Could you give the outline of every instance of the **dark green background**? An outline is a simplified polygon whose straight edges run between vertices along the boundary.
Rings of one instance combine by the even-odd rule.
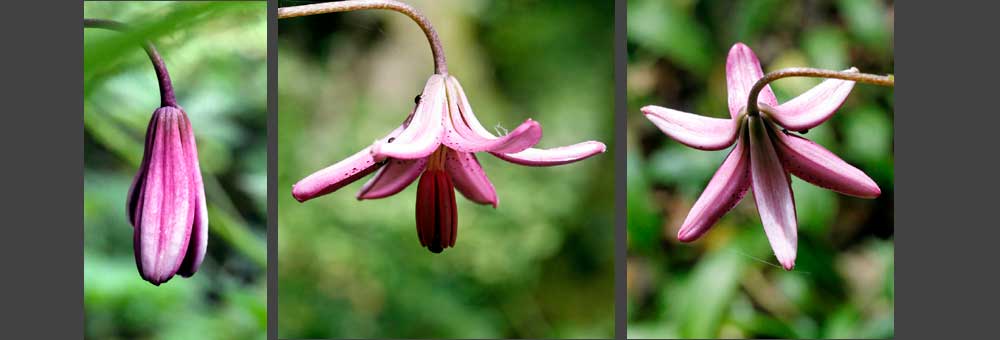
[[[575,164],[546,168],[531,168],[508,163],[485,153],[478,158],[497,190],[500,205],[496,210],[458,197],[458,236],[456,246],[436,255],[419,246],[415,226],[416,183],[392,198],[358,202],[354,196],[367,178],[329,195],[300,204],[290,196],[291,185],[307,175],[357,152],[402,123],[433,69],[429,47],[418,26],[402,14],[386,11],[364,11],[279,20],[279,281],[279,336],[291,338],[357,337],[478,338],[515,337],[613,337],[613,229],[613,152],[608,152]],[[551,147],[598,139],[613,149],[613,110],[612,1],[584,3],[564,1],[412,1],[435,26],[442,38],[451,73],[460,80],[479,119],[489,130],[498,125],[510,130],[529,117],[542,123],[544,135],[538,147]],[[282,1],[281,6],[302,4]]]
[[[882,195],[873,201],[845,196],[793,179],[799,227],[798,259],[794,271],[786,272],[778,266],[765,237],[752,197],[748,196],[698,241],[687,245],[676,241],[677,229],[728,151],[707,152],[688,148],[667,137],[640,113],[640,106],[657,105],[708,116],[728,117],[725,72],[726,53],[735,42],[744,42],[756,52],[766,72],[797,65],[842,70],[854,65],[864,72],[880,74],[893,73],[893,3],[862,0],[822,1],[679,1],[631,0],[628,4],[628,310],[630,338],[715,337],[890,337],[894,336],[893,89],[857,84],[847,101],[832,119],[805,135],[866,172],[882,188]],[[786,101],[819,83],[817,79],[791,78],[771,84],[780,101]]]
[[[82,110],[84,126],[84,285],[85,337],[96,339],[265,339],[266,329],[266,81],[266,2],[84,2],[84,17],[116,20],[132,25],[137,34],[124,34],[98,29],[84,30],[84,101]],[[145,130],[151,115],[160,103],[158,87],[150,62],[140,46],[141,33],[150,36],[167,64],[179,103],[190,117],[197,142],[208,205],[210,234],[207,254],[201,269],[189,280],[178,276],[158,287],[140,279],[132,252],[132,227],[127,221],[124,208],[128,188],[141,160]]]

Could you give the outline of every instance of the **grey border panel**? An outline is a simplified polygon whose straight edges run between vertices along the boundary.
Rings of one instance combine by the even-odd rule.
[[[270,0],[267,6],[267,19],[268,23],[267,38],[268,43],[267,50],[268,93],[267,98],[268,113],[267,126],[268,151],[267,180],[267,208],[268,212],[267,225],[267,338],[273,340],[278,338],[278,232],[277,215],[279,191],[277,187],[278,177],[277,173],[278,163],[277,126],[278,104],[278,82],[277,41],[278,35],[277,1]]]
[[[627,0],[615,0],[615,9],[614,39],[615,97],[615,196],[615,260],[615,339],[625,339],[627,335],[627,223],[626,208],[627,192],[626,169],[627,145],[626,139],[627,109],[626,93],[627,61],[626,38],[627,33],[626,18]]]

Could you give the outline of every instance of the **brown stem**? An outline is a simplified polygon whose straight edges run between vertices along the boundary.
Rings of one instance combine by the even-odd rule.
[[[773,72],[767,74],[756,82],[749,93],[746,109],[748,115],[753,116],[759,114],[757,101],[760,91],[768,84],[778,79],[789,77],[813,77],[841,79],[890,87],[894,87],[894,75],[883,76],[863,73],[844,71],[839,71],[811,68],[788,68]]]
[[[178,107],[169,74],[162,58],[151,41],[145,40],[142,45],[152,64],[159,84],[161,99],[161,106],[169,106]],[[128,31],[128,26],[120,22],[103,19],[88,19],[84,18],[84,28],[99,28],[122,32]]]
[[[447,65],[444,51],[436,31],[424,15],[412,6],[395,0],[348,0],[344,1],[322,3],[288,7],[282,7],[278,9],[278,18],[280,19],[328,13],[372,9],[383,9],[396,11],[406,15],[416,22],[423,31],[430,45],[433,54],[435,74],[447,74]]]

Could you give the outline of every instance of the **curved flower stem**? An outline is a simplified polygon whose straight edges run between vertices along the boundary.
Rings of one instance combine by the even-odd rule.
[[[278,8],[278,19],[297,17],[327,13],[372,9],[383,9],[396,11],[406,15],[416,22],[423,31],[430,45],[434,60],[435,74],[447,74],[447,65],[444,51],[436,31],[424,15],[416,9],[409,5],[395,0],[348,0],[344,1],[332,2]]]
[[[143,42],[142,46],[144,49],[153,65],[159,85],[161,100],[161,107],[166,106],[178,107],[169,74],[166,67],[165,63],[153,44],[148,40]],[[88,19],[84,18],[84,28],[99,28],[122,32],[128,31],[128,26],[120,22],[103,19]]]
[[[782,78],[793,77],[807,77],[830,78],[841,79],[890,87],[894,87],[894,75],[883,76],[856,72],[839,71],[811,68],[787,68],[772,72],[767,74],[756,82],[749,92],[748,101],[746,108],[748,115],[753,116],[759,113],[757,101],[760,92],[765,86],[774,81]]]

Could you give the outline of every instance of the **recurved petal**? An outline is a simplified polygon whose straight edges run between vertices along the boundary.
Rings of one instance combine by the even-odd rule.
[[[384,198],[395,194],[403,190],[417,178],[424,169],[427,163],[426,158],[412,160],[386,159],[386,165],[379,170],[374,177],[370,180],[362,187],[357,196],[358,200]]]
[[[649,105],[641,109],[647,118],[666,134],[681,143],[694,148],[704,150],[719,150],[732,145],[736,137],[737,125],[737,119],[722,119],[703,116],[657,106]]]
[[[750,91],[755,82],[764,76],[759,60],[751,49],[743,43],[736,43],[729,52],[726,66],[729,109],[733,118],[737,118],[740,114],[741,110],[746,106]],[[758,97],[758,102],[773,106],[777,106],[778,102],[769,85],[766,85],[761,91]]]
[[[451,76],[450,75],[447,82],[451,92],[458,94],[456,102],[460,108],[461,112],[461,117],[467,127],[477,134],[484,138],[496,138],[493,134],[481,125],[471,108],[467,98],[464,94],[464,90],[461,85],[455,77]]]
[[[442,141],[443,129],[442,116],[447,113],[448,107],[443,75],[433,75],[428,79],[412,118],[409,123],[393,141],[381,140],[375,142],[371,147],[371,151],[374,158],[381,161],[386,158],[405,159],[416,159],[426,157],[435,151]]]
[[[301,202],[333,192],[371,173],[379,167],[380,163],[376,162],[372,155],[370,146],[349,157],[341,161],[307,176],[293,185],[292,190],[292,194],[295,199]]]
[[[678,233],[678,240],[685,242],[694,241],[706,232],[725,214],[739,203],[746,193],[750,183],[750,173],[749,169],[750,159],[746,148],[747,140],[743,137],[736,145],[712,178],[706,188],[690,210]]]
[[[815,185],[848,195],[864,198],[874,198],[880,195],[881,191],[877,184],[861,170],[847,163],[825,148],[805,138],[777,131],[772,132],[777,138],[777,145],[779,155],[785,168],[798,177]]]
[[[497,137],[483,129],[474,115],[464,92],[456,78],[449,76],[447,84],[449,111],[444,117],[445,133],[444,143],[451,148],[463,152],[480,152],[484,151],[506,153],[520,152],[538,143],[542,135],[541,125],[535,121],[528,119],[516,128],[503,136]],[[472,125],[479,126],[475,130]]]
[[[445,168],[448,175],[452,180],[455,187],[464,196],[470,200],[482,204],[489,204],[496,208],[498,203],[496,191],[473,153],[461,152],[453,150],[448,150],[445,162]]]
[[[207,250],[208,236],[208,223],[207,206],[195,139],[194,133],[187,116],[184,114],[181,129],[183,137],[185,153],[192,172],[192,188],[195,192],[193,204],[196,208],[188,247],[182,263],[177,273],[182,276],[190,278],[199,268],[204,259]]]
[[[840,108],[852,90],[855,82],[851,81],[835,79],[828,79],[804,93],[783,104],[770,109],[769,116],[778,124],[790,130],[797,131],[807,130],[819,125],[831,117],[836,110]],[[851,68],[845,72],[857,72],[857,68]]]
[[[378,169],[382,165],[374,159],[370,146],[349,157],[310,175],[293,185],[292,192],[294,198],[301,202],[333,192],[344,186],[348,185]],[[390,143],[394,142],[410,121],[409,118],[402,126],[398,127],[378,141]]]
[[[142,200],[141,211],[137,211],[134,239],[137,265],[141,275],[144,279],[156,285],[168,280],[176,273],[187,250],[196,209],[196,202],[191,169],[186,157],[180,131],[180,110],[168,107],[159,109],[154,114],[158,120],[146,181],[140,194]]]
[[[606,147],[603,143],[595,141],[588,141],[566,146],[546,149],[530,148],[520,152],[514,153],[491,153],[496,157],[512,163],[528,166],[555,166],[579,161],[590,157],[597,154],[605,152]]]
[[[797,247],[797,225],[793,194],[791,190],[789,175],[783,167],[764,125],[759,116],[750,119],[749,125],[750,131],[751,179],[753,194],[764,229],[773,250],[778,260],[786,270],[791,270],[794,266]]]

